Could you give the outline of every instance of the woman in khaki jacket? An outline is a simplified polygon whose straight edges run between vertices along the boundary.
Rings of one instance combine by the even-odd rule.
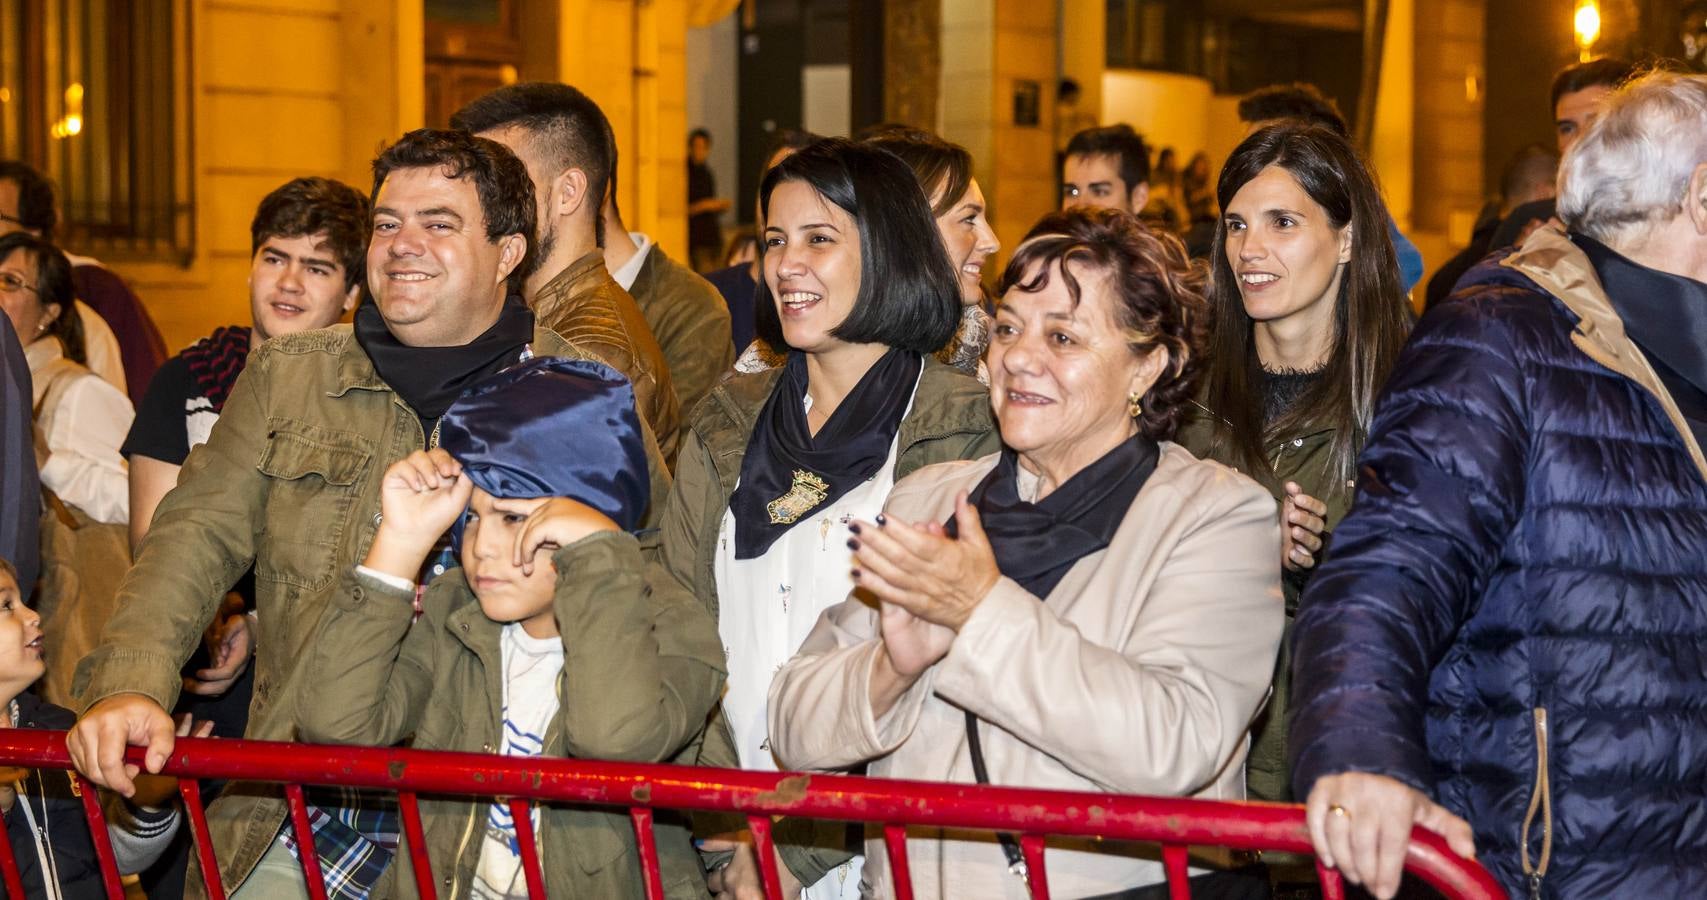
[[[716,617],[728,660],[728,685],[697,760],[704,765],[774,771],[765,711],[771,676],[795,653],[823,610],[843,600],[851,588],[848,523],[880,512],[893,482],[930,463],[978,457],[996,448],[987,392],[977,381],[930,357],[952,338],[960,315],[960,290],[922,190],[909,166],[885,150],[833,139],[805,147],[770,170],[760,191],[764,225],[757,325],[768,346],[790,348],[781,367],[735,377],[715,389],[695,411],[678,458],[677,479],[663,517],[660,556],[646,578],[654,593],[696,596]],[[844,825],[790,820],[777,830],[785,881],[804,885],[804,900],[842,900],[856,896],[859,877]],[[700,823],[708,851],[740,850],[725,866],[719,858],[707,881],[714,896],[744,894],[758,879],[749,845],[729,833],[745,826],[738,817],[731,825]]]
[[[1007,269],[988,362],[1004,450],[980,460],[927,467],[899,484],[875,522],[856,522],[856,592],[825,614],[799,653],[772,682],[769,711],[772,749],[787,766],[823,770],[869,762],[873,776],[1242,800],[1245,733],[1268,685],[1283,619],[1276,556],[1280,536],[1274,502],[1257,484],[1219,464],[1198,460],[1168,440],[1191,393],[1205,311],[1199,280],[1174,238],[1152,235],[1126,213],[1087,209],[1051,214],[1036,226]],[[1013,841],[915,829],[908,840],[916,896],[1025,897]],[[1092,897],[1161,882],[1161,865],[1135,849],[1091,842],[1056,842],[1047,854],[1049,884],[1058,897]],[[867,854],[864,895],[892,896],[883,852]],[[1264,880],[1236,872],[1206,874],[1226,893],[1267,888]]]

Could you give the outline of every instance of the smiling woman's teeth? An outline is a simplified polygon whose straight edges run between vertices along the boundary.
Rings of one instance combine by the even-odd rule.
[[[789,292],[783,294],[781,299],[784,305],[795,308],[805,307],[821,299],[821,295],[807,292]]]
[[[1248,273],[1241,276],[1241,280],[1247,284],[1264,284],[1277,281],[1279,276],[1266,273]]]

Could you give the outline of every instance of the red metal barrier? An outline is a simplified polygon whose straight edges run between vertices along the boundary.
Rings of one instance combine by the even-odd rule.
[[[178,777],[210,898],[224,900],[194,777],[285,783],[299,846],[311,846],[302,785],[335,785],[396,791],[412,858],[393,862],[412,865],[423,898],[434,898],[434,882],[423,844],[417,796],[423,793],[509,798],[532,896],[545,896],[529,811],[531,802],[550,801],[627,808],[638,839],[648,898],[663,897],[652,830],[652,809],[734,812],[746,815],[763,866],[767,897],[781,896],[770,847],[771,816],[785,815],[842,821],[881,822],[898,898],[911,899],[904,827],[915,825],[1018,833],[1031,873],[1032,897],[1048,897],[1042,845],[1046,836],[1076,836],[1161,844],[1173,900],[1189,900],[1185,849],[1191,845],[1312,854],[1302,807],[1024,789],[813,774],[793,774],[411,750],[319,746],[259,741],[181,738],[163,772]],[[1414,831],[1405,867],[1452,900],[1504,900],[1506,894],[1481,865],[1454,855],[1438,835],[1419,829]],[[71,768],[62,732],[0,729],[0,765],[55,769]],[[118,876],[93,787],[84,781],[83,795],[111,899],[122,900]],[[0,839],[0,873],[11,897],[24,896],[10,844]],[[1327,899],[1344,897],[1338,872],[1319,868]],[[314,853],[302,856],[314,897],[324,896]],[[129,762],[141,763],[141,748],[131,748]]]

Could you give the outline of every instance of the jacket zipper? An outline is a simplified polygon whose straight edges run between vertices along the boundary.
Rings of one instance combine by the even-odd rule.
[[[1541,886],[1550,862],[1552,839],[1552,819],[1551,810],[1547,714],[1544,707],[1537,707],[1532,711],[1536,743],[1537,767],[1533,793],[1522,826],[1519,843],[1522,849],[1522,869],[1527,881],[1530,899],[1537,900],[1541,897]],[[1529,849],[1529,836],[1538,810],[1541,814],[1542,845],[1536,864],[1531,865]]]

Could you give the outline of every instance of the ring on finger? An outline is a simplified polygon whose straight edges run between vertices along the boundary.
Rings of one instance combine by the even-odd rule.
[[[1351,815],[1342,805],[1334,804],[1329,806],[1328,811],[1330,815],[1346,819],[1350,819]]]

